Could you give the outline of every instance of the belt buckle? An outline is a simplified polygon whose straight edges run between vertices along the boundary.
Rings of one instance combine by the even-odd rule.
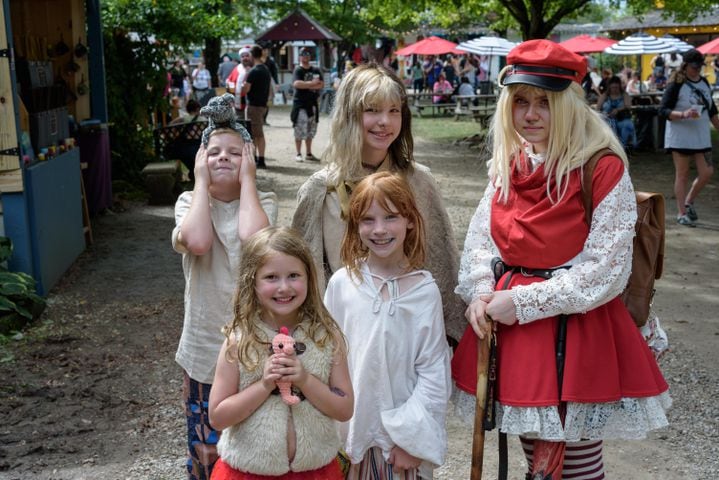
[[[531,273],[526,271],[526,270],[524,267],[520,267],[520,272],[523,276],[528,278],[531,277],[536,276]]]

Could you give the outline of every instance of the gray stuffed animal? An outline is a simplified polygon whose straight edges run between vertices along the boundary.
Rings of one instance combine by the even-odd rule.
[[[245,142],[251,142],[252,140],[250,135],[243,125],[237,120],[234,105],[234,96],[228,92],[221,96],[216,96],[210,99],[206,106],[201,108],[200,114],[208,118],[208,126],[203,132],[202,139],[202,143],[206,148],[210,136],[213,131],[218,128],[228,128],[237,131],[242,137]]]

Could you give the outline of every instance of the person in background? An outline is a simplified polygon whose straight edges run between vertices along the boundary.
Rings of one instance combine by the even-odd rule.
[[[272,83],[270,89],[268,103],[272,101],[275,93],[279,91],[280,86],[278,66],[272,55],[269,47],[265,46],[263,48],[263,54],[262,61],[267,67],[270,73],[272,79]],[[265,126],[269,126],[267,120],[268,110],[265,114],[263,121]],[[283,100],[284,98],[284,92],[283,95]]]
[[[469,78],[466,76],[462,76],[461,79],[460,84],[458,88],[458,96],[473,96],[475,92],[474,88],[470,82]],[[468,106],[470,102],[470,99],[462,99],[462,106]],[[476,99],[472,99],[472,103],[477,104],[478,100]]]
[[[429,91],[433,91],[434,83],[436,82],[443,67],[442,63],[433,55],[428,55],[423,65],[423,69],[425,76],[425,86]]]
[[[227,87],[227,79],[231,73],[237,66],[237,62],[231,59],[229,55],[225,55],[222,57],[222,61],[218,67],[217,74],[219,86],[225,88]]]
[[[632,73],[632,76],[628,83],[627,83],[625,91],[631,95],[637,95],[644,92],[645,90],[643,82],[641,81],[641,77],[640,72],[636,71]]]
[[[631,99],[622,87],[621,79],[617,76],[612,76],[607,83],[607,89],[604,93],[600,95],[597,101],[597,107],[605,116],[605,117],[627,152],[635,147],[636,142],[635,133],[635,129],[631,114]]]
[[[187,75],[182,65],[182,60],[177,58],[169,71],[171,78],[171,87],[173,95],[179,98],[184,100],[185,96],[185,80]]]
[[[295,161],[302,162],[303,158],[301,150],[303,140],[307,149],[303,160],[312,161],[320,161],[312,153],[312,141],[316,133],[319,111],[318,103],[320,92],[325,87],[320,70],[310,64],[312,52],[309,48],[303,48],[299,54],[300,62],[293,74],[293,87],[295,91],[291,116],[294,132],[296,151]]]
[[[664,59],[666,67],[665,76],[670,77],[682,64],[682,55],[675,51],[668,54],[664,54]]]
[[[681,225],[693,227],[699,217],[693,203],[713,176],[714,168],[712,156],[711,125],[719,130],[719,118],[717,109],[712,97],[712,89],[708,82],[701,74],[704,63],[704,56],[696,48],[685,52],[681,66],[677,69],[670,79],[661,101],[659,115],[667,120],[665,132],[664,147],[671,154],[675,169],[674,191],[677,208],[677,222]],[[697,177],[689,183],[691,162],[696,165]]]
[[[454,90],[454,88],[450,82],[446,78],[444,72],[440,72],[437,81],[433,85],[433,92],[434,94],[432,98],[433,103],[437,104],[442,103],[447,103],[451,101],[451,97]]]
[[[416,93],[421,93],[424,89],[424,72],[418,60],[414,60],[411,70],[411,74],[413,83],[413,91]]]
[[[671,403],[667,385],[653,355],[620,297],[630,275],[637,208],[626,156],[620,143],[600,114],[586,103],[579,83],[587,71],[584,58],[549,40],[526,40],[510,51],[498,79],[502,88],[490,129],[493,133],[488,185],[469,226],[463,252],[457,291],[469,305],[465,315],[470,323],[452,359],[452,374],[459,391],[454,399],[460,414],[473,421],[477,386],[477,342],[496,332],[496,415],[498,431],[519,436],[527,462],[526,478],[604,480],[603,439],[636,439],[668,424],[665,412]],[[592,213],[589,221],[582,203],[583,165],[597,153],[602,152],[592,176]]]
[[[208,102],[210,97],[208,94],[211,87],[211,75],[204,62],[202,60],[193,71],[191,76],[192,80],[192,85],[193,97],[203,106]]]
[[[246,97],[241,91],[245,77],[251,68],[253,64],[250,47],[246,46],[239,50],[240,62],[227,78],[227,88],[229,93],[233,93],[235,96],[235,107],[238,118],[245,118],[244,111],[246,107]]]
[[[233,319],[232,296],[241,257],[240,248],[251,235],[268,225],[277,215],[277,199],[275,193],[258,193],[255,183],[255,168],[250,135],[235,119],[230,95],[226,94],[229,99],[212,108],[204,107],[200,112],[213,120],[203,134],[202,144],[195,159],[195,181],[193,191],[182,192],[175,205],[175,227],[172,233],[172,245],[174,250],[182,255],[182,266],[185,278],[184,302],[185,306],[182,333],[175,358],[183,371],[183,396],[187,421],[187,445],[188,449],[187,472],[188,480],[208,480],[217,457],[218,432],[210,426],[208,407],[209,396],[215,372],[215,363],[223,343],[222,327]],[[219,128],[214,120],[231,118]]]
[[[252,67],[246,75],[241,88],[241,92],[247,99],[246,117],[250,122],[253,142],[256,148],[255,164],[258,169],[266,169],[265,156],[266,141],[263,128],[265,116],[268,110],[268,101],[272,78],[269,70],[262,60],[262,48],[257,45],[253,45],[250,50],[253,63]]]

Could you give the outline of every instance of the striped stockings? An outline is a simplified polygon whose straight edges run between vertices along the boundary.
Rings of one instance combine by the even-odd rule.
[[[567,443],[565,452],[562,477],[562,480],[601,480],[605,478],[603,467],[602,450],[602,440],[588,440],[577,442]],[[534,444],[533,440],[519,436],[520,440],[528,465],[528,470],[531,472],[533,464],[533,452]]]

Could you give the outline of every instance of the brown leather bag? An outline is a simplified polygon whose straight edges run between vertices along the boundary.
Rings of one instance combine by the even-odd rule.
[[[661,277],[663,268],[665,233],[665,217],[664,198],[662,194],[636,191],[637,219],[635,225],[635,236],[633,244],[632,271],[627,285],[622,294],[622,299],[637,326],[642,327],[647,321],[651,304],[655,290],[654,285],[655,280]],[[584,172],[582,190],[582,197],[588,225],[591,225],[592,209],[592,178],[594,170],[599,159],[607,155],[614,155],[610,149],[603,149],[590,158],[584,166]]]

